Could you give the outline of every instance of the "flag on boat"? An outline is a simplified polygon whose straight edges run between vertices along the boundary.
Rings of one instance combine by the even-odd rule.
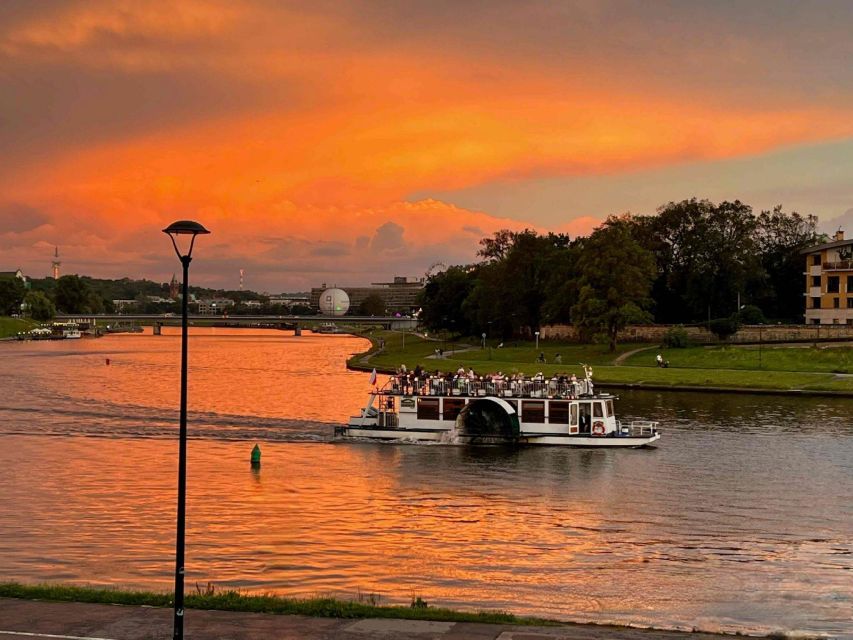
[[[370,385],[374,385],[376,383],[377,377],[377,373],[376,368],[373,368],[372,372],[370,376],[369,383]]]

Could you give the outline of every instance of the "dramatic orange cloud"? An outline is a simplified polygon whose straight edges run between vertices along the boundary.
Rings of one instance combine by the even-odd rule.
[[[591,33],[609,23],[608,2],[595,10],[580,2],[557,11],[547,5],[496,5],[476,16],[469,8],[337,3],[317,5],[197,0],[177,4],[154,0],[145,2],[60,3],[38,11],[19,4],[0,29],[0,90],[18,89],[6,120],[13,128],[0,134],[0,150],[9,161],[0,176],[4,205],[39,212],[31,229],[0,232],[0,242],[23,266],[47,263],[30,255],[58,242],[87,269],[112,274],[122,264],[154,277],[162,260],[144,238],[176,217],[195,217],[211,227],[223,271],[246,263],[267,271],[266,287],[306,286],[325,269],[347,283],[425,269],[431,262],[471,260],[479,236],[503,227],[535,226],[585,234],[611,211],[566,211],[542,225],[521,209],[505,219],[410,195],[543,177],[616,174],[681,163],[742,157],[792,145],[853,137],[849,94],[819,101],[769,85],[738,100],[727,84],[733,60],[753,62],[762,43],[734,37],[728,44],[692,42],[681,71],[652,47],[638,50],[627,25],[613,27],[619,38],[602,48]],[[686,78],[692,64],[707,70],[706,86],[682,92],[655,68]],[[144,245],[135,259],[111,262],[110,254]],[[664,47],[683,42],[668,30],[658,34]],[[370,250],[379,228],[390,235]],[[566,37],[552,28],[552,23],[564,25]],[[760,64],[740,72],[757,74]],[[627,12],[627,22],[644,20]]]

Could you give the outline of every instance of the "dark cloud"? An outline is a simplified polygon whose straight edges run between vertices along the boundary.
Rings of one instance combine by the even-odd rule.
[[[629,86],[649,90],[650,84],[675,93],[701,92],[717,101],[739,104],[747,94],[753,100],[778,101],[780,96],[791,96],[811,102],[819,94],[824,103],[849,104],[850,92],[839,88],[850,87],[853,80],[849,26],[853,20],[853,4],[847,0],[827,0],[817,3],[794,0],[755,0],[740,2],[662,0],[653,4],[642,0],[489,1],[436,0],[428,3],[406,3],[389,0],[377,2],[329,3],[326,10],[344,13],[365,41],[379,41],[428,51],[438,49],[449,55],[464,50],[470,58],[493,58],[513,63],[535,60],[538,67],[565,69],[564,77],[571,80],[579,66],[593,65],[623,89]],[[471,72],[482,78],[483,66],[475,66]]]
[[[14,158],[17,163],[46,156],[52,151],[156,132],[204,120],[275,105],[284,112],[304,107],[303,92],[297,84],[282,78],[273,83],[237,78],[197,69],[128,72],[124,70],[92,69],[60,61],[48,64],[16,60],[0,64],[0,154]]]
[[[470,225],[463,225],[462,230],[468,233],[481,237],[485,235],[484,231],[480,228],[476,226]]]
[[[366,236],[358,236],[355,241],[355,248],[359,250],[368,249],[370,245],[370,237]]]
[[[405,248],[406,244],[403,237],[404,231],[403,227],[391,221],[389,221],[377,228],[371,241],[370,248],[374,251],[380,252],[385,251],[393,251]]]
[[[20,233],[32,230],[48,222],[48,217],[40,211],[30,206],[20,203],[6,203],[0,205],[0,234],[8,232]]]

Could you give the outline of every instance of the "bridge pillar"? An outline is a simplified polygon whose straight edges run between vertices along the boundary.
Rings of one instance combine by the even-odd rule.
[[[161,335],[161,327],[162,327],[161,323],[157,322],[156,321],[153,325],[153,335]]]
[[[294,336],[301,336],[302,334],[302,330],[301,328],[297,323],[294,328]]]

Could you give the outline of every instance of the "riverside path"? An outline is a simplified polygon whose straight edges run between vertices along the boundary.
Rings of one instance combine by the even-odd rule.
[[[545,627],[384,619],[337,619],[221,611],[187,610],[185,629],[188,640],[368,640],[711,640],[720,640],[720,635],[650,630],[580,624]],[[0,598],[0,640],[29,640],[38,639],[73,640],[160,640],[171,636],[172,610],[163,608],[83,603],[36,601]]]

